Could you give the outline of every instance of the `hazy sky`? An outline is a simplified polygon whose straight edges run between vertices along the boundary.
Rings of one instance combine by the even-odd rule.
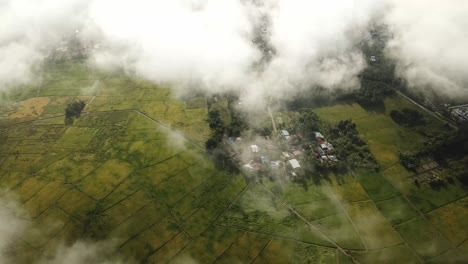
[[[416,89],[435,89],[441,93],[457,97],[467,94],[468,72],[468,54],[463,49],[468,46],[468,1],[462,0],[441,1],[437,0],[335,0],[319,1],[297,0],[265,0],[261,1],[237,0],[131,0],[0,0],[0,90],[36,79],[36,73],[48,50],[62,39],[79,29],[82,40],[99,39],[104,47],[90,58],[90,63],[98,67],[109,69],[120,67],[156,82],[170,82],[180,92],[186,92],[196,87],[216,92],[232,89],[241,91],[246,102],[257,105],[266,96],[291,96],[313,85],[319,85],[329,89],[350,89],[358,87],[357,74],[367,66],[366,60],[356,47],[356,43],[366,34],[368,23],[373,19],[379,19],[389,25],[394,37],[389,44],[387,54],[397,61],[399,74],[408,80],[410,85]],[[274,48],[275,53],[269,63],[260,71],[252,70],[262,55],[258,47],[251,42],[265,16],[269,22],[264,34]]]

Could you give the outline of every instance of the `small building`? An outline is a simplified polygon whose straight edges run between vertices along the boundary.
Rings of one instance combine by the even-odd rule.
[[[263,165],[269,165],[270,163],[270,159],[269,161],[268,157],[264,156],[261,156],[261,161]]]
[[[278,169],[280,168],[282,163],[280,162],[282,161],[271,161],[270,163],[270,167],[273,169]]]
[[[299,163],[296,159],[292,159],[288,161],[292,168],[294,169],[301,168],[301,167]]]
[[[228,140],[227,140],[230,145],[234,145],[235,143],[235,138],[231,137],[229,137]]]
[[[256,145],[252,145],[250,146],[252,153],[258,153],[259,151],[259,147]]]
[[[291,153],[295,156],[298,157],[298,156],[302,156],[303,154],[303,152],[299,150],[295,150]]]
[[[321,156],[325,155],[325,151],[320,147],[318,147],[317,150],[320,156]]]
[[[242,166],[241,170],[246,174],[249,176],[256,176],[258,171],[258,170],[249,163],[250,164],[246,164]]]
[[[376,56],[371,56],[370,59],[371,62],[376,62],[377,60]]]
[[[320,146],[321,149],[325,151],[330,151],[334,150],[334,149],[333,145],[327,142],[326,143],[322,143]]]
[[[285,152],[282,152],[282,157],[286,158],[290,158],[290,157],[289,153]]]
[[[281,130],[281,135],[285,137],[289,137],[290,135],[288,131],[286,130]]]
[[[316,139],[320,138],[321,139],[325,139],[325,137],[323,136],[324,135],[319,132],[314,132],[315,137]]]

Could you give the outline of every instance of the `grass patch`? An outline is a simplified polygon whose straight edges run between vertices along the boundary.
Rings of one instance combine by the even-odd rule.
[[[374,206],[371,202],[359,202],[346,205],[347,211],[351,219],[354,223],[366,245],[368,249],[378,249],[396,245],[402,242],[398,234],[387,221]]]
[[[468,225],[466,225],[466,221],[468,218],[468,198],[464,198],[464,199],[457,201],[439,208],[427,214],[429,221],[434,225],[454,244],[458,246],[465,242],[468,237]]]
[[[393,224],[399,224],[409,220],[418,216],[418,212],[401,196],[398,196],[375,204],[377,207],[384,216]]]
[[[192,243],[188,246],[179,254],[180,256],[173,261],[178,264],[177,259],[183,263],[184,263],[187,258],[197,261],[200,263],[212,263],[228,249],[231,245],[237,241],[239,237],[243,235],[243,232],[233,229],[216,226],[212,226],[207,230],[199,237]]]
[[[253,263],[257,264],[264,263],[266,264],[271,263],[290,263],[291,259],[295,252],[296,243],[292,241],[286,240],[272,239],[268,244],[262,251],[255,259]]]
[[[57,206],[71,215],[81,221],[85,221],[87,217],[87,212],[96,205],[96,201],[92,200],[92,199],[81,192],[74,189],[72,189],[60,198],[57,202]]]
[[[24,204],[24,206],[32,217],[36,217],[46,210],[48,208],[71,188],[70,186],[66,186],[60,181],[52,181],[42,188]]]
[[[337,263],[336,257],[336,253],[334,249],[318,247],[310,245],[301,244],[297,244],[292,258],[290,263],[312,263],[329,264],[333,264]]]
[[[442,188],[437,190],[432,189],[428,187],[415,191],[408,195],[408,197],[414,204],[418,209],[424,212],[428,212],[435,209],[452,202],[467,196],[468,192],[466,188],[457,180],[455,180],[456,184],[449,184]]]
[[[237,240],[221,257],[217,259],[216,263],[230,263],[249,262],[258,256],[263,248],[267,245],[270,240],[271,239],[267,236],[251,233],[244,233],[244,235]]]
[[[389,182],[402,193],[407,194],[411,191],[416,189],[417,188],[409,177],[413,175],[407,170],[399,163],[383,171],[382,174],[388,182]]]
[[[397,230],[406,241],[416,252],[421,258],[426,259],[437,256],[449,250],[450,248],[450,243],[445,237],[441,236],[437,230],[424,220],[420,218],[416,219],[398,226]]]
[[[149,257],[154,254],[157,253],[154,257],[158,256],[156,255],[162,256],[161,253],[163,253],[162,248],[166,245],[176,244],[170,242],[174,239],[177,239],[177,236],[180,235],[180,231],[174,223],[167,218],[152,226],[143,232],[128,241],[124,241],[124,245],[121,245],[121,250],[128,256],[132,256],[136,261],[141,262]]]
[[[354,173],[362,186],[366,191],[370,198],[374,201],[378,201],[391,198],[400,195],[400,192],[393,187],[381,174],[373,172],[365,171],[358,171]]]
[[[365,249],[365,247],[361,240],[361,238],[348,218],[343,212],[339,214],[333,215],[314,221],[313,224],[329,237],[337,244],[344,248],[357,250],[361,249]]]
[[[89,175],[79,183],[79,189],[88,195],[92,197],[97,200],[103,198],[107,195],[116,187],[132,172],[133,168],[127,163],[116,160],[109,160],[99,167],[99,168]]]
[[[356,103],[350,104],[338,104],[333,106],[318,108],[314,110],[320,118],[320,119],[328,122],[332,124],[338,123],[339,121],[349,119],[351,118],[355,121],[364,118],[368,117],[370,114],[363,109],[360,105]]]
[[[147,259],[148,263],[167,263],[173,258],[184,248],[191,242],[189,237],[184,233],[181,233],[171,240]]]
[[[346,203],[366,200],[369,198],[366,192],[360,184],[351,175],[348,174],[344,175],[337,175],[334,179],[332,182],[331,187],[336,194],[338,198],[342,203]]]
[[[357,260],[362,263],[375,263],[384,264],[403,263],[408,264],[415,263],[420,263],[419,259],[413,253],[409,248],[403,245],[396,246],[378,250],[363,252],[357,252],[353,253]]]

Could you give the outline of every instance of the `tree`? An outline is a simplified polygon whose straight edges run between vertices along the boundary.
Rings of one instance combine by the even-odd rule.
[[[85,108],[86,104],[84,101],[80,100],[79,101],[75,101],[68,104],[65,110],[65,123],[68,125],[73,124],[74,120],[80,117],[82,110]]]
[[[210,138],[210,140],[209,138],[205,144],[206,149],[209,151],[214,149],[217,148],[218,144],[218,141],[216,139],[212,138]]]
[[[217,110],[211,110],[208,114],[208,120],[209,126],[211,129],[215,134],[215,136],[222,136],[224,133],[224,123],[222,120],[220,112]]]
[[[307,110],[303,112],[302,112],[298,119],[299,127],[305,135],[312,135],[312,132],[315,131],[320,130],[321,124],[320,120],[316,113],[311,110]]]
[[[400,153],[400,163],[405,167],[410,170],[412,170],[418,167],[420,162],[416,155],[411,154],[407,153]]]

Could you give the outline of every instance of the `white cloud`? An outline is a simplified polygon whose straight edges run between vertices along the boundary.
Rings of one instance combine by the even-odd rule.
[[[31,82],[35,76],[35,71],[46,55],[46,48],[53,44],[58,42],[65,34],[70,34],[84,19],[83,9],[87,1],[79,0],[59,1],[61,0],[39,0],[35,1],[27,0],[0,0],[0,89],[19,84],[25,84]]]
[[[388,53],[398,61],[400,74],[406,78],[412,87],[430,87],[446,94],[460,95],[465,93],[467,81],[467,54],[463,51],[468,42],[466,33],[468,4],[465,0],[444,1],[430,0],[405,1],[401,0],[341,0],[319,1],[295,0],[265,0],[261,1],[231,0],[218,1],[214,0],[137,0],[133,1],[117,0],[0,0],[0,89],[33,80],[35,71],[43,60],[49,48],[77,29],[83,30],[80,36],[84,39],[99,38],[104,47],[91,58],[94,64],[104,68],[124,67],[128,71],[157,82],[169,82],[181,92],[190,92],[194,87],[216,92],[232,89],[240,91],[247,105],[260,105],[266,95],[282,98],[298,94],[304,89],[316,85],[331,89],[343,88],[348,89],[358,87],[357,75],[367,65],[356,44],[365,33],[369,21],[382,18],[390,25],[395,37],[389,45]],[[262,17],[269,18],[270,23],[267,35],[275,53],[268,65],[258,71],[252,68],[263,54],[251,41]]]
[[[466,50],[468,43],[468,2],[463,0],[444,1],[432,0],[414,0],[410,1],[398,0],[390,0],[391,8],[387,14],[385,20],[392,28],[395,38],[390,42],[388,51],[390,55],[397,59],[399,73],[407,80],[412,88],[423,90],[431,89],[450,97],[468,97],[468,54]]]

